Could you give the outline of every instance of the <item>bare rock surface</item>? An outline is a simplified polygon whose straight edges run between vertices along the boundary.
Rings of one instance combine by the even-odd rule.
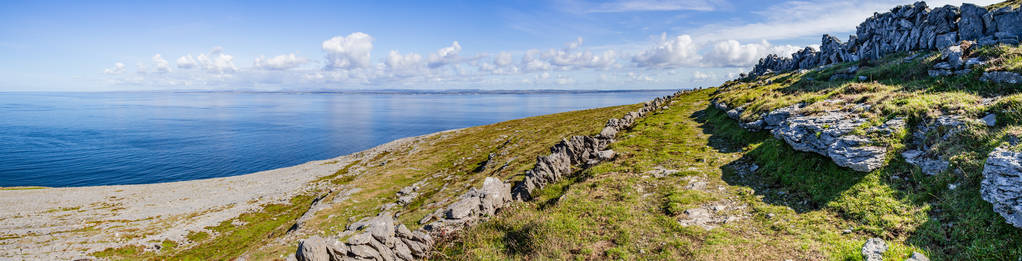
[[[986,201],[991,203],[995,212],[999,214],[1010,224],[1016,227],[1022,228],[1022,153],[1009,150],[1002,147],[996,149],[988,155],[982,174],[983,178],[980,191],[982,198]]]

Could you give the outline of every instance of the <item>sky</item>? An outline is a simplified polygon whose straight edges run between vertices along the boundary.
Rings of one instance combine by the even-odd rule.
[[[866,17],[914,1],[878,0],[763,1],[759,0],[461,1],[0,1],[0,91],[83,91],[214,90],[292,91],[396,89],[672,89],[714,86],[750,70],[758,59],[772,53],[788,55],[807,46],[819,45],[822,33],[846,39]],[[962,1],[927,1],[930,6],[959,5]],[[983,5],[999,1],[966,1]]]

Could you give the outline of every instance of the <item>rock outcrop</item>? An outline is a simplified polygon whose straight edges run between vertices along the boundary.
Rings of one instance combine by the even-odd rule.
[[[806,115],[800,113],[805,104],[796,104],[760,114],[759,118],[750,122],[743,122],[741,118],[742,107],[727,110],[730,106],[714,99],[713,103],[716,108],[727,111],[728,117],[739,121],[741,126],[750,131],[770,130],[774,137],[784,141],[799,151],[814,152],[832,159],[837,165],[850,168],[857,171],[866,172],[872,171],[882,166],[886,160],[887,148],[872,145],[873,142],[864,136],[852,133],[868,121],[852,111],[864,109],[866,105],[854,105],[848,106],[838,105],[841,109]],[[896,118],[888,121],[883,124],[866,128],[865,133],[869,134],[892,135],[906,126],[903,118]],[[831,103],[841,103],[838,101],[823,101]]]
[[[536,165],[525,173],[525,179],[512,185],[493,177],[486,177],[480,189],[473,188],[458,197],[455,202],[438,211],[439,215],[426,216],[419,224],[429,223],[422,228],[412,231],[402,224],[395,225],[393,214],[385,213],[353,223],[337,236],[328,238],[313,236],[301,241],[294,257],[301,261],[371,260],[414,260],[427,258],[436,238],[443,237],[496,214],[514,200],[523,201],[530,200],[533,191],[561,179],[572,172],[572,167],[587,167],[614,158],[615,152],[606,149],[620,131],[631,128],[638,119],[659,109],[664,109],[669,101],[684,92],[679,92],[670,96],[657,98],[644,104],[639,110],[628,113],[621,118],[610,119],[597,136],[574,136],[563,140],[552,147],[550,155],[538,157]],[[410,202],[416,195],[420,184],[416,183],[398,192],[399,203]],[[347,241],[338,240],[347,237]]]
[[[976,41],[981,46],[1003,43],[1017,45],[1022,34],[1022,10],[1007,7],[991,11],[972,4],[964,4],[960,7],[948,5],[931,9],[923,2],[917,2],[911,5],[898,6],[885,13],[876,13],[858,26],[856,31],[845,43],[833,36],[823,35],[819,50],[808,47],[787,57],[770,55],[760,60],[748,75],[755,76],[778,72],[784,72],[864,59],[879,59],[885,55],[904,51],[927,50],[940,50],[955,45],[964,40]]]
[[[1015,152],[1005,148],[999,147],[989,154],[983,169],[983,178],[980,191],[982,198],[986,201],[991,203],[995,212],[999,214],[1010,224],[1016,227],[1022,228],[1022,152]]]

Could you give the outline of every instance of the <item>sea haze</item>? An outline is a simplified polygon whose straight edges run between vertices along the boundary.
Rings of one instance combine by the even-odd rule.
[[[363,150],[396,139],[544,114],[642,102],[673,91],[495,93],[461,91],[445,93],[201,93],[141,92],[119,93],[0,93],[0,186],[78,186],[155,183],[230,176],[295,165],[309,161],[327,159]]]

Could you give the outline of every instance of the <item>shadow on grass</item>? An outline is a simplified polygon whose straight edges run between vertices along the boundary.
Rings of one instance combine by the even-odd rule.
[[[751,133],[743,129],[723,112],[718,109],[709,106],[705,109],[691,116],[699,122],[704,134],[711,135],[709,145],[723,152],[734,152],[747,149],[742,157],[721,167],[723,180],[729,184],[749,187],[754,189],[756,195],[761,195],[766,203],[787,206],[800,213],[819,209],[840,196],[840,194],[861,181],[866,174],[837,166],[829,158],[813,153],[796,151],[782,141],[774,139],[766,132]],[[727,141],[726,146],[715,144],[715,140]]]

